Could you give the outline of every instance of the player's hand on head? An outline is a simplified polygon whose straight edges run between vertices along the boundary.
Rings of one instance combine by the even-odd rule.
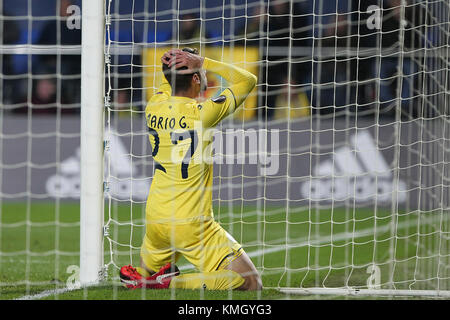
[[[198,55],[183,51],[179,49],[173,49],[168,51],[163,55],[162,59],[162,63],[166,64],[170,68],[175,68],[179,74],[190,74],[200,70],[203,64],[204,58]],[[184,70],[178,70],[182,68]]]
[[[164,64],[169,65],[169,63],[174,56],[179,52],[181,52],[181,50],[177,49],[172,49],[170,50],[165,52],[161,58],[161,62]]]

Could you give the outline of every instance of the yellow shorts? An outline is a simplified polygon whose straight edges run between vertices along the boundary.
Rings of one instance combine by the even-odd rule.
[[[179,258],[181,254],[201,272],[209,272],[225,268],[229,264],[243,253],[242,246],[216,222],[212,218],[211,220],[181,224],[148,223],[141,250],[141,258],[147,268],[153,271],[157,271],[163,266],[169,262],[176,262]]]

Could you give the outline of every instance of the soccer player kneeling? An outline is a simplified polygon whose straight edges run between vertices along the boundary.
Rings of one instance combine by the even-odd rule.
[[[164,76],[163,81],[157,92],[150,100],[146,108],[146,116],[155,167],[155,171],[146,205],[146,231],[141,248],[141,266],[135,268],[129,265],[121,268],[120,275],[121,281],[129,288],[168,288],[226,290],[230,289],[251,290],[260,290],[262,286],[260,277],[254,265],[239,243],[213,219],[212,199],[213,165],[199,160],[212,141],[203,141],[202,130],[215,127],[219,122],[238,108],[254,87],[257,79],[253,74],[234,66],[199,56],[196,50],[188,48],[170,50],[161,57]],[[217,97],[199,103],[195,100],[207,87],[206,70],[217,74],[226,79],[230,86]],[[174,264],[182,254],[200,273],[181,274]]]

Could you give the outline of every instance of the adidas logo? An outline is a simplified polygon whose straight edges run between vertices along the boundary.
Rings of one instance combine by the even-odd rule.
[[[116,133],[112,132],[109,134],[105,133],[105,138],[108,143],[109,152],[105,152],[105,181],[109,181],[106,191],[113,197],[120,200],[131,198],[138,201],[142,201],[147,198],[150,185],[150,177],[132,177],[138,170],[137,166],[132,162],[127,148]],[[46,191],[51,197],[58,198],[73,198],[78,199],[80,195],[80,148],[77,148],[74,155],[61,162],[59,173],[49,177],[46,182]]]
[[[333,155],[333,159],[327,160],[316,166],[313,170],[313,178],[306,181],[301,185],[301,195],[314,201],[329,202],[334,201],[353,200],[358,203],[366,203],[371,201],[375,201],[383,203],[390,203],[392,200],[392,193],[394,190],[394,182],[391,170],[382,154],[377,148],[369,132],[367,131],[358,131],[358,134],[350,137],[350,146],[344,146],[337,149]],[[406,185],[403,181],[399,180],[397,186],[398,191],[396,201],[402,203],[406,201],[406,192],[400,192],[406,190]]]

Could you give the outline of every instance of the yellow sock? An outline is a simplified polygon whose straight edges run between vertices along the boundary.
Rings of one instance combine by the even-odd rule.
[[[237,273],[233,271],[229,270],[220,270],[211,272],[203,273],[194,273],[186,274],[175,277],[172,279],[169,288],[185,289],[202,289],[200,288],[211,290],[226,290],[239,288],[243,284],[245,280]]]
[[[140,275],[141,275],[146,278],[147,277],[151,276],[149,275],[151,274],[144,269],[145,268],[140,267],[136,267],[136,269]]]

